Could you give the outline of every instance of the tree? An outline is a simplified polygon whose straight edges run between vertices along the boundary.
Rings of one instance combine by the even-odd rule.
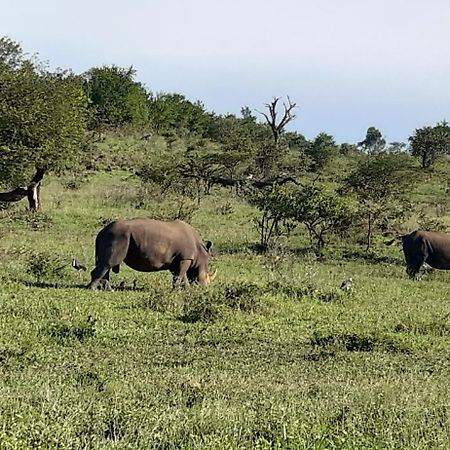
[[[287,149],[287,145],[281,142],[281,138],[285,132],[286,125],[296,117],[293,111],[296,107],[296,103],[293,103],[287,96],[287,103],[283,103],[283,112],[279,117],[278,107],[279,97],[274,97],[273,100],[265,105],[269,113],[261,112],[271,133],[272,139],[268,139],[265,137],[258,142],[258,150],[256,158],[256,163],[260,171],[263,178],[268,177],[273,170],[276,161],[283,156]]]
[[[374,232],[382,223],[386,228],[396,217],[404,215],[407,211],[409,204],[406,197],[406,189],[414,184],[414,180],[409,169],[407,160],[403,157],[395,155],[390,155],[382,153],[369,158],[359,163],[352,173],[344,180],[343,191],[353,192],[356,196],[360,206],[360,213],[366,225],[366,251],[370,250]]]
[[[24,183],[31,179],[28,188],[17,188],[13,192],[28,195],[30,209],[37,210],[40,206],[40,183],[46,171],[57,171],[65,168],[72,163],[80,150],[84,139],[87,99],[79,79],[68,72],[51,73],[41,64],[35,61],[25,59],[19,45],[5,37],[0,42],[0,180],[6,187]],[[8,192],[1,196],[3,201],[17,201],[19,196],[14,195],[8,200]]]
[[[348,155],[357,151],[357,146],[353,144],[347,143],[341,143],[339,147],[339,152],[341,155],[348,156]]]
[[[337,234],[342,233],[349,228],[352,222],[352,214],[349,206],[346,200],[338,195],[332,190],[316,183],[310,183],[295,190],[288,201],[289,217],[300,223],[304,224],[308,231],[312,247],[320,253],[325,244],[327,236],[332,233]]]
[[[85,89],[90,101],[90,114],[89,128],[93,129],[103,126],[107,126],[118,127],[127,124],[139,125],[148,121],[149,116],[148,95],[142,84],[134,81],[136,73],[133,67],[127,68],[121,68],[114,65],[110,67],[105,66],[98,68],[92,68],[83,75],[85,83]]]
[[[337,155],[338,151],[338,147],[333,137],[323,132],[318,134],[314,140],[307,148],[306,153],[310,158],[312,162],[311,167],[312,171],[318,171],[322,169]]]
[[[292,220],[290,222],[290,212],[286,201],[289,197],[289,192],[284,186],[274,185],[268,188],[251,190],[247,196],[247,199],[251,205],[255,207],[261,212],[260,216],[254,219],[255,224],[259,234],[259,249],[263,252],[268,251],[274,240],[284,234],[288,234],[293,228]]]
[[[287,103],[283,103],[284,110],[280,120],[278,120],[278,116],[277,105],[280,99],[280,98],[274,97],[273,100],[265,105],[268,110],[268,113],[261,112],[270,128],[275,146],[277,146],[281,136],[284,133],[286,125],[290,122],[296,117],[293,111],[296,107],[296,103],[291,102],[290,98],[287,96]]]
[[[416,129],[413,135],[409,138],[411,155],[418,159],[420,162],[422,169],[430,168],[437,158],[438,156],[450,152],[450,127],[446,121],[442,121],[433,127],[425,127]]]
[[[269,249],[269,244],[278,236],[288,233],[293,229],[296,223],[302,223],[307,228],[312,248],[318,253],[321,253],[328,235],[334,233],[342,233],[351,226],[352,218],[352,213],[346,200],[324,186],[312,183],[306,185],[293,187],[286,185],[281,186],[277,184],[268,189],[264,189],[254,192],[250,198],[250,203],[258,208],[262,214],[256,221],[260,235],[260,247],[265,250]]]
[[[182,95],[178,94],[159,93],[155,95],[151,95],[149,99],[149,118],[155,132],[159,134],[174,133],[181,135],[192,134],[200,136],[207,135],[209,128],[209,123],[213,117],[205,111],[204,105],[200,102],[192,102]]]
[[[224,169],[222,170],[232,181],[244,172],[249,169],[257,154],[257,144],[260,140],[261,133],[267,134],[266,128],[256,122],[256,120],[248,110],[248,115],[239,118],[231,114],[224,116],[215,116],[212,120],[208,132],[208,137],[220,144],[220,151],[216,151],[216,162]]]
[[[386,142],[381,133],[377,128],[373,127],[369,127],[367,130],[365,139],[358,143],[358,147],[362,147],[364,151],[368,153],[368,154],[372,154],[380,152],[385,148]]]

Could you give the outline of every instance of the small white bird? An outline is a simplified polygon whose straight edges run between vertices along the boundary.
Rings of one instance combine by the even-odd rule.
[[[340,289],[344,291],[350,291],[352,287],[352,279],[351,277],[343,281],[342,282],[340,286]]]

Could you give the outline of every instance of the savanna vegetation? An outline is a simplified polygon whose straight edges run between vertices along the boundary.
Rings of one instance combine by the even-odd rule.
[[[290,129],[298,109],[293,99],[272,98],[258,111],[244,105],[240,115],[218,115],[178,93],[155,93],[136,81],[133,68],[99,67],[80,75],[67,71],[52,72],[35,58],[24,55],[19,45],[7,37],[0,39],[0,255],[0,447],[7,449],[104,449],[108,448],[203,449],[416,449],[450,447],[450,393],[447,381],[450,374],[450,294],[448,273],[424,268],[420,282],[407,279],[399,245],[386,245],[394,236],[418,229],[447,231],[450,227],[450,200],[449,125],[445,122],[411,131],[409,143],[387,143],[380,130],[370,126],[360,142],[339,144],[325,132],[310,140]],[[125,267],[112,277],[114,292],[88,291],[89,273],[71,268],[73,257],[92,268],[94,235],[111,220],[138,216],[186,220],[215,245],[211,266],[218,271],[217,281],[211,286],[172,290],[168,273],[142,274]],[[340,282],[351,277],[354,282],[349,290],[340,290]]]

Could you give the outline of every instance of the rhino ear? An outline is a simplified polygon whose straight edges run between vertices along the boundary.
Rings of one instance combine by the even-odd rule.
[[[211,252],[212,246],[212,242],[210,241],[206,241],[204,244],[207,251],[210,252]]]

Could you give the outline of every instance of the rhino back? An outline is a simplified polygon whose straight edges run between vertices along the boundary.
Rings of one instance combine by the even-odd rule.
[[[126,221],[126,225],[130,231],[131,239],[136,248],[141,254],[151,258],[162,264],[166,264],[170,263],[175,259],[195,259],[197,255],[198,244],[201,242],[197,232],[188,224],[182,221],[166,222],[143,218],[139,218]]]
[[[422,241],[427,263],[433,267],[439,269],[450,269],[450,235],[441,232],[427,231],[419,231],[415,233]]]
[[[428,231],[418,231],[414,233],[416,237],[421,239],[428,244],[434,249],[438,251],[450,252],[450,235],[442,232]]]

